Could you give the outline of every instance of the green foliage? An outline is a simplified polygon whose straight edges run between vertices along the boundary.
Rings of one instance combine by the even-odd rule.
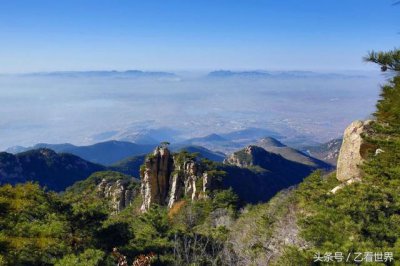
[[[212,178],[210,179],[214,181],[213,187],[217,187],[217,188],[221,186],[224,176],[225,178],[227,174],[226,172],[222,170],[218,170],[215,168],[209,168],[206,173],[207,173],[208,176]],[[216,167],[215,164],[214,167]]]
[[[395,183],[390,184],[367,180],[343,188],[334,194],[328,192],[336,185],[335,174],[325,177],[315,174],[305,180],[296,192],[296,199],[301,210],[299,225],[301,226],[301,235],[313,245],[310,251],[323,253],[328,252],[342,252],[346,254],[359,251],[388,252],[399,253],[396,246],[400,237],[399,213],[400,213],[399,180]]]
[[[8,185],[0,187],[0,253],[1,265],[55,265],[100,265],[104,265],[103,256],[110,253],[113,247],[127,247],[134,237],[131,225],[125,217],[120,221],[110,219],[110,209],[107,201],[98,197],[96,190],[96,183],[105,178],[109,180],[115,180],[126,177],[118,174],[112,176],[113,172],[93,174],[89,179],[79,183],[62,195],[45,191],[36,184],[28,183],[14,186]]]
[[[273,262],[273,265],[279,266],[280,265],[290,266],[309,265],[316,265],[316,263],[314,263],[313,256],[315,254],[307,250],[301,250],[294,246],[288,246],[284,248],[282,256],[280,256],[277,260]]]
[[[103,260],[105,255],[103,251],[94,249],[88,249],[78,255],[72,254],[67,255],[60,260],[54,265],[58,266],[96,266],[100,265]]]
[[[77,202],[73,203],[67,215],[73,240],[73,245],[75,250],[82,250],[88,247],[94,247],[97,240],[97,231],[101,226],[103,222],[107,219],[108,215],[108,211],[106,207],[100,202]]]
[[[136,248],[142,253],[154,252],[158,255],[163,254],[169,249],[171,245],[169,241],[170,233],[171,226],[168,220],[167,211],[165,207],[154,205],[145,213],[139,217],[139,222],[135,231],[136,239]]]
[[[105,254],[103,251],[94,249],[88,249],[78,255],[72,254],[67,255],[60,260],[54,265],[56,266],[97,266],[102,264],[100,263],[104,260]]]
[[[232,189],[231,188],[227,190],[222,190],[215,193],[212,200],[212,205],[214,209],[220,208],[235,209],[237,208],[239,201],[239,200],[238,196],[234,193]]]
[[[387,52],[376,52],[374,51],[370,52],[368,56],[363,59],[366,61],[375,63],[381,66],[381,70],[384,71],[390,70],[399,72],[400,70],[400,51],[399,49],[395,49],[395,50]]]
[[[0,204],[2,207],[2,214],[0,217],[0,255],[5,263],[11,265],[50,265],[54,263],[54,258],[62,255],[70,250],[68,243],[68,221],[63,213],[64,205],[54,193],[47,193],[36,184],[27,183],[22,185],[18,185],[14,187],[7,185],[0,187]]]
[[[200,153],[191,153],[185,150],[179,152],[174,154],[174,160],[176,165],[183,165],[184,162],[189,161],[197,161],[199,154]]]

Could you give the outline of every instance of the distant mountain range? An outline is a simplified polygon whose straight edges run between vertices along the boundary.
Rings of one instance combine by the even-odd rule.
[[[213,71],[207,74],[207,78],[230,78],[234,77],[243,78],[279,78],[283,79],[300,78],[337,78],[341,79],[346,78],[363,78],[366,76],[358,75],[349,75],[334,73],[324,73],[308,71],[239,71],[221,70]]]
[[[48,77],[71,78],[153,78],[180,79],[181,77],[172,72],[156,71],[126,70],[127,71],[105,70],[93,71],[66,71],[44,72],[26,73],[20,75],[28,77]],[[230,78],[234,77],[243,78],[278,78],[282,79],[303,78],[334,78],[338,79],[349,78],[362,78],[366,77],[362,75],[350,74],[330,73],[307,71],[275,71],[253,70],[244,71],[222,70],[210,71],[206,76],[206,78]]]
[[[207,77],[212,78],[216,78],[235,77],[246,77],[251,78],[256,77],[263,78],[272,77],[272,75],[270,73],[261,71],[237,71],[223,70],[219,70],[217,71],[213,71],[209,73],[208,73]]]
[[[259,70],[253,71],[240,71],[222,70],[213,71],[207,74],[207,78],[230,78],[234,77],[245,78],[282,78],[286,79],[299,78],[363,78],[366,76],[358,75],[350,75],[334,73],[326,73],[307,71],[257,71]]]
[[[118,71],[113,70],[109,71],[64,71],[50,72],[46,72],[28,73],[23,75],[26,76],[49,77],[57,77],[74,78],[97,77],[102,77],[123,78],[141,78],[145,77],[156,78],[174,78],[178,77],[173,73],[167,72],[141,71],[139,70],[134,70]]]

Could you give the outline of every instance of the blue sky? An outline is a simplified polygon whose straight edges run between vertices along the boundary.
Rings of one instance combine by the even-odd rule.
[[[286,69],[321,70],[356,70],[371,69],[361,59],[370,49],[385,50],[398,47],[400,36],[400,5],[392,6],[393,0],[207,0],[143,0],[139,1],[117,0],[59,0],[55,1],[27,0],[5,0],[0,3],[0,73],[67,70],[126,69],[166,70],[257,69],[281,70]]]

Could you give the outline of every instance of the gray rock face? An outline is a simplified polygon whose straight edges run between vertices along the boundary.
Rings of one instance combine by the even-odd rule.
[[[154,151],[153,155],[146,159],[145,166],[142,173],[142,180],[141,191],[143,202],[140,210],[144,211],[148,210],[152,204],[167,205],[168,207],[172,207],[174,203],[186,196],[193,200],[196,200],[202,197],[208,189],[212,189],[211,184],[211,179],[201,168],[200,164],[190,159],[184,160],[183,162],[174,157],[166,147],[159,147]],[[203,181],[205,176],[208,181]],[[204,182],[208,183],[208,185],[204,186]],[[201,187],[197,187],[199,183]]]
[[[366,121],[355,121],[348,126],[344,132],[343,141],[338,158],[337,167],[337,179],[342,182],[345,182],[352,179],[357,180],[362,179],[362,173],[359,167],[364,161],[368,150],[374,148],[371,145],[365,142],[361,135],[366,134],[371,130],[370,126],[372,122],[370,119]]]
[[[97,185],[97,191],[100,197],[106,198],[110,200],[113,209],[115,213],[119,212],[130,205],[133,199],[137,193],[133,188],[130,188],[130,184],[135,181],[129,180],[120,180],[112,181],[104,179]]]

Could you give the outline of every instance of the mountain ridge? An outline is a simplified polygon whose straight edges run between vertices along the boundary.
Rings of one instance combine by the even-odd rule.
[[[71,144],[67,143],[61,144],[54,144],[40,143],[35,145],[31,147],[25,147],[22,149],[20,148],[17,153],[35,149],[46,148],[51,149],[57,152],[70,153],[80,157],[91,162],[106,165],[110,165],[128,157],[144,154],[150,152],[156,145],[150,145],[131,143],[133,142],[111,140],[109,141],[101,142],[90,145],[84,146],[78,146]],[[8,148],[6,152],[9,150]]]
[[[50,149],[42,148],[41,149],[31,150],[14,155],[9,153],[3,152],[0,153],[0,184],[10,184],[23,183],[27,181],[39,182],[40,185],[45,186],[52,190],[60,191],[76,182],[86,178],[91,174],[98,171],[102,171],[106,169],[104,166],[92,163],[72,154],[64,153],[59,154]]]

